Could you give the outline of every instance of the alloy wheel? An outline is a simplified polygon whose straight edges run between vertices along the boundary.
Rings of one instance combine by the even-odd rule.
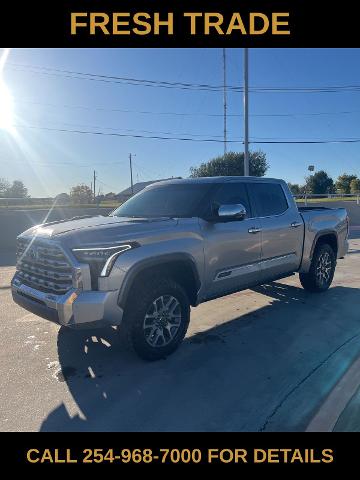
[[[328,283],[330,279],[332,264],[331,258],[329,253],[325,251],[319,256],[318,261],[316,267],[316,277],[318,281],[321,285],[324,285]]]
[[[177,333],[181,324],[182,316],[182,311],[180,303],[173,295],[162,295],[154,300],[149,307],[145,315],[143,325],[143,329],[146,341],[151,347],[162,347],[169,344],[173,340]]]

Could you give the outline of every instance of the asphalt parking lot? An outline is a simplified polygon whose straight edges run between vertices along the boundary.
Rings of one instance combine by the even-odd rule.
[[[2,347],[0,353],[0,370],[2,377],[0,392],[0,431],[59,431],[92,430],[141,431],[239,431],[306,430],[332,391],[360,354],[360,229],[353,228],[350,254],[339,262],[332,288],[324,294],[316,295],[307,293],[300,288],[297,276],[210,302],[193,309],[191,325],[185,343],[171,358],[154,363],[146,363],[124,350],[114,329],[76,332],[61,328],[21,309],[12,302],[9,283],[14,270],[14,257],[10,253],[0,256],[0,286]],[[343,418],[335,429],[358,429],[357,419]],[[342,397],[347,405],[358,385],[345,386]]]

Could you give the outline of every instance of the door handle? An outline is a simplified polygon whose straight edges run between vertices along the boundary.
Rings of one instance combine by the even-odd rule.
[[[294,228],[296,228],[301,226],[304,224],[301,222],[292,222],[290,226]]]
[[[261,232],[261,229],[260,228],[252,227],[248,229],[248,233],[255,234]]]

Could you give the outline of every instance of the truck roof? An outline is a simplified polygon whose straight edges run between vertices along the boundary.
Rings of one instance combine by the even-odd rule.
[[[180,184],[192,184],[215,183],[238,182],[261,182],[265,183],[272,182],[284,182],[280,179],[266,177],[246,176],[217,176],[215,177],[199,177],[195,178],[175,179],[170,179],[162,181],[157,182],[146,187],[146,188],[150,188],[157,185]]]

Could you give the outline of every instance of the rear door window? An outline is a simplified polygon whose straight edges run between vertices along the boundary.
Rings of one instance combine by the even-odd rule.
[[[247,217],[251,217],[251,213],[250,204],[245,183],[241,182],[227,182],[220,185],[213,195],[212,200],[212,214],[215,214],[218,209],[220,205],[226,205],[241,204],[245,206],[247,214]]]
[[[288,203],[283,190],[280,184],[272,183],[250,183],[248,187],[255,202],[258,217],[263,217],[279,215],[285,212],[288,208]]]

